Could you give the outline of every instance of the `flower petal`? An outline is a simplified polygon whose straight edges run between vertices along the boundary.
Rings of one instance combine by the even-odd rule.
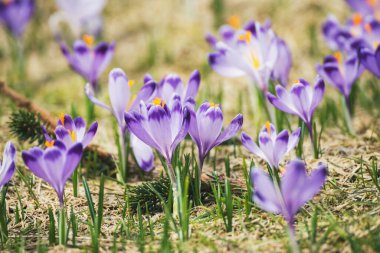
[[[133,134],[131,134],[130,137],[130,144],[132,148],[134,155],[139,167],[144,171],[147,172],[151,171],[154,167],[154,155],[152,149],[142,141]]]
[[[220,145],[222,143],[230,139],[241,129],[243,122],[243,116],[242,114],[238,114],[218,137],[215,143],[214,142],[214,146]]]

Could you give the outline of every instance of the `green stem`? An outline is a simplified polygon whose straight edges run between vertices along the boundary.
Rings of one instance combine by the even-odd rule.
[[[59,212],[59,229],[58,233],[59,237],[59,245],[65,245],[66,241],[65,234],[66,236],[65,221],[65,211],[64,207],[60,207]]]
[[[167,166],[168,170],[169,177],[171,181],[171,183],[173,194],[173,218],[177,218],[180,217],[181,212],[180,207],[180,199],[178,183],[176,175],[172,165],[171,161],[166,161]]]
[[[350,135],[354,135],[354,131],[352,125],[351,115],[350,110],[350,103],[349,98],[347,98],[344,96],[342,96],[342,106],[344,114],[345,125]]]

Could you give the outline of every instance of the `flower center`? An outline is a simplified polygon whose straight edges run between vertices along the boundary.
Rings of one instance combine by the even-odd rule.
[[[61,113],[59,117],[59,119],[62,125],[64,125],[65,121],[65,114],[63,113]]]
[[[132,87],[134,85],[135,81],[133,80],[129,80],[128,83],[129,87]]]
[[[49,148],[54,146],[55,141],[54,140],[50,141],[51,142],[47,141],[45,142],[45,146]]]
[[[219,107],[219,104],[215,103],[210,103],[209,106],[211,108],[215,108]]]
[[[153,105],[160,106],[163,108],[164,107],[166,103],[163,99],[156,97],[152,102]]]
[[[94,43],[94,37],[90,35],[86,34],[85,33],[82,37],[82,39],[84,42],[88,47],[92,47]]]
[[[68,130],[68,132],[73,142],[77,141],[76,140],[76,135],[75,131]]]
[[[12,0],[2,0],[1,2],[5,5],[7,6],[8,5],[12,3],[14,1]]]
[[[334,58],[338,61],[339,64],[341,62],[342,58],[342,56],[340,52],[336,52],[333,54]]]
[[[354,25],[355,26],[359,26],[362,22],[362,15],[358,13],[355,13],[353,16],[352,20]]]
[[[268,134],[272,133],[271,132],[270,123],[269,121],[266,121],[265,126],[266,129]]]
[[[252,36],[251,32],[247,31],[246,30],[245,34],[240,35],[239,38],[240,41],[244,41],[249,45],[247,45],[249,48],[249,56],[248,58],[251,63],[252,67],[255,69],[259,69],[261,64],[260,65],[260,61],[258,57],[250,47],[249,43],[252,41]]]
[[[237,29],[239,28],[241,23],[240,19],[237,15],[233,15],[229,17],[228,22],[229,25],[234,28]]]
[[[366,23],[364,27],[366,31],[366,32],[371,33],[372,31],[372,27],[368,22],[367,25]]]

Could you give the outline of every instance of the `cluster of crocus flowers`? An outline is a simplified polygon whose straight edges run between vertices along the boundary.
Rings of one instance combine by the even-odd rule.
[[[271,123],[267,122],[260,132],[258,138],[258,146],[246,133],[242,132],[241,139],[242,143],[249,151],[267,162],[269,166],[273,169],[278,169],[280,162],[286,154],[290,152],[298,143],[300,137],[301,129],[302,128],[298,128],[293,132],[289,135],[289,131],[284,130],[277,134],[275,126]]]
[[[334,17],[329,17],[324,23],[322,28],[323,34],[328,46],[333,50],[338,50],[344,52],[348,55],[354,55],[358,53],[359,61],[364,67],[377,77],[380,78],[379,64],[376,55],[379,47],[380,37],[380,23],[379,18],[380,14],[380,10],[378,1],[365,1],[347,0],[347,2],[355,12],[348,20],[345,25],[340,25]]]
[[[0,190],[2,189],[4,185],[8,183],[11,179],[14,173],[16,168],[15,166],[16,150],[13,144],[9,141],[8,141],[5,146],[3,154],[3,158],[0,162]]]
[[[275,34],[272,30],[269,21],[262,25],[257,22],[251,21],[240,28],[240,22],[237,17],[232,17],[228,25],[223,25],[220,29],[220,34],[223,41],[218,41],[213,35],[207,35],[206,39],[216,52],[209,54],[209,63],[213,70],[223,76],[230,77],[248,76],[262,91],[267,91],[271,77],[279,81],[284,85],[287,83],[289,73],[292,63],[290,51],[284,41]]]
[[[166,162],[167,168],[173,191],[174,205],[174,212],[179,213],[176,207],[179,196],[179,191],[177,177],[172,164],[173,160],[172,160],[174,152],[181,141],[185,138],[188,133],[190,122],[190,113],[187,106],[182,106],[181,98],[177,95],[172,98],[172,101],[170,101],[171,107],[169,107],[167,102],[160,98],[155,98],[147,105],[143,102],[141,102],[139,111],[134,111],[125,113],[125,121],[127,126],[130,131],[145,143],[156,150],[162,155]]]
[[[313,148],[314,156],[317,157],[318,155],[315,144],[316,144],[316,136],[313,132],[313,126],[312,117],[316,108],[321,102],[324,96],[325,86],[324,82],[321,78],[317,77],[315,84],[313,89],[311,86],[306,80],[302,79],[297,80],[292,86],[290,92],[280,85],[276,85],[276,96],[268,92],[267,95],[268,100],[278,109],[284,112],[291,114],[297,115],[304,122],[308,129]]]
[[[286,165],[284,175],[280,178],[276,169],[272,170],[270,175],[269,175],[261,169],[257,167],[251,169],[251,179],[254,189],[253,200],[259,207],[268,212],[282,215],[287,222],[289,230],[293,252],[299,252],[298,246],[295,237],[295,230],[294,223],[296,214],[301,207],[315,196],[322,188],[327,178],[327,167],[324,165],[320,165],[312,171],[310,176],[308,176],[304,162],[300,160],[293,160]]]
[[[78,117],[74,119],[70,116],[62,113],[59,118],[55,131],[56,139],[63,142],[66,147],[71,147],[76,144],[81,142],[83,148],[87,147],[94,137],[97,131],[98,127],[98,123],[96,122],[92,123],[86,132],[86,123],[82,117]],[[44,126],[41,126],[46,140],[44,144],[48,147],[54,147],[55,139],[51,138]]]
[[[107,67],[112,59],[114,51],[115,45],[114,41],[111,43],[101,42],[95,45],[94,37],[87,34],[83,36],[82,40],[78,40],[74,42],[72,53],[65,43],[61,43],[61,50],[63,54],[67,60],[70,66],[73,70],[79,74],[84,78],[96,89],[99,77]]]
[[[30,20],[34,12],[35,6],[35,0],[0,0],[0,21],[14,37],[18,38],[22,37],[26,26]]]
[[[27,151],[22,151],[22,157],[27,167],[38,177],[50,184],[56,192],[62,209],[64,206],[64,190],[66,183],[78,165],[81,159],[83,151],[83,145],[79,142],[68,148],[62,141],[55,140],[53,146],[49,146],[45,149],[38,147],[34,147]]]
[[[86,34],[97,35],[101,33],[103,20],[102,19],[102,12],[108,0],[56,0],[56,3],[59,9],[59,11],[52,15],[49,21],[50,27],[56,37],[61,37],[63,30],[61,29],[61,25],[66,24],[69,26],[73,34],[78,37],[82,34]]]
[[[129,79],[122,69],[114,69],[109,73],[108,89],[111,106],[106,105],[95,97],[94,90],[90,83],[86,84],[85,92],[88,97],[93,103],[110,112],[113,114],[117,121],[120,132],[121,157],[123,168],[123,173],[126,173],[126,158],[125,156],[126,152],[125,139],[127,131],[127,127],[124,118],[124,111],[137,111],[139,107],[140,102],[143,101],[147,102],[153,95],[156,89],[156,83],[152,80],[147,80],[145,84],[141,88],[137,94],[132,96],[131,87],[134,83],[134,81]],[[132,148],[137,162],[138,162],[139,167],[145,171],[149,171],[153,169],[154,156],[151,148],[131,133],[130,143]]]

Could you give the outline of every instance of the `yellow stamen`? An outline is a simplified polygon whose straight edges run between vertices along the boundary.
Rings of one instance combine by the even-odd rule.
[[[300,80],[297,79],[293,81],[293,84],[297,84],[300,83]]]
[[[75,131],[72,131],[68,130],[70,136],[72,140],[72,141],[76,141],[76,135]]]
[[[133,80],[129,80],[128,83],[128,84],[131,88],[134,84],[136,82]]]
[[[241,23],[240,19],[237,15],[233,15],[229,17],[228,22],[229,25],[234,28],[237,29],[240,27]]]
[[[64,125],[65,119],[65,114],[63,113],[61,113],[59,117],[59,119],[62,125]]]
[[[358,13],[355,13],[353,16],[352,20],[355,27],[356,26],[357,26],[361,24],[362,22],[362,15]]]
[[[340,61],[341,63],[342,57],[342,56],[340,52],[335,52],[333,55],[339,63]]]
[[[251,34],[252,36],[251,32],[247,31],[246,30],[245,34],[243,34],[239,36],[239,40],[249,42],[251,42]]]
[[[253,61],[252,65],[255,69],[259,69],[260,67],[260,62],[257,56],[256,58],[255,55],[252,54],[252,61]]]
[[[372,31],[372,28],[370,24],[368,23],[366,24],[365,25],[365,30],[369,33],[373,32]]]
[[[49,148],[54,146],[55,141],[54,140],[50,141],[51,142],[47,141],[45,142],[45,146]]]
[[[272,133],[271,132],[270,123],[269,121],[266,121],[265,126],[266,129],[268,134]]]
[[[94,43],[94,37],[90,35],[86,34],[85,33],[82,37],[82,39],[85,43],[87,46],[92,47]]]
[[[215,108],[219,107],[219,104],[215,103],[210,103],[209,105],[210,109],[211,107]]]
[[[372,47],[376,49],[380,44],[380,41],[375,41],[376,42],[373,42],[372,46],[374,46]]]
[[[157,97],[152,101],[152,105],[153,103],[154,105],[164,107],[166,103],[163,99]]]

